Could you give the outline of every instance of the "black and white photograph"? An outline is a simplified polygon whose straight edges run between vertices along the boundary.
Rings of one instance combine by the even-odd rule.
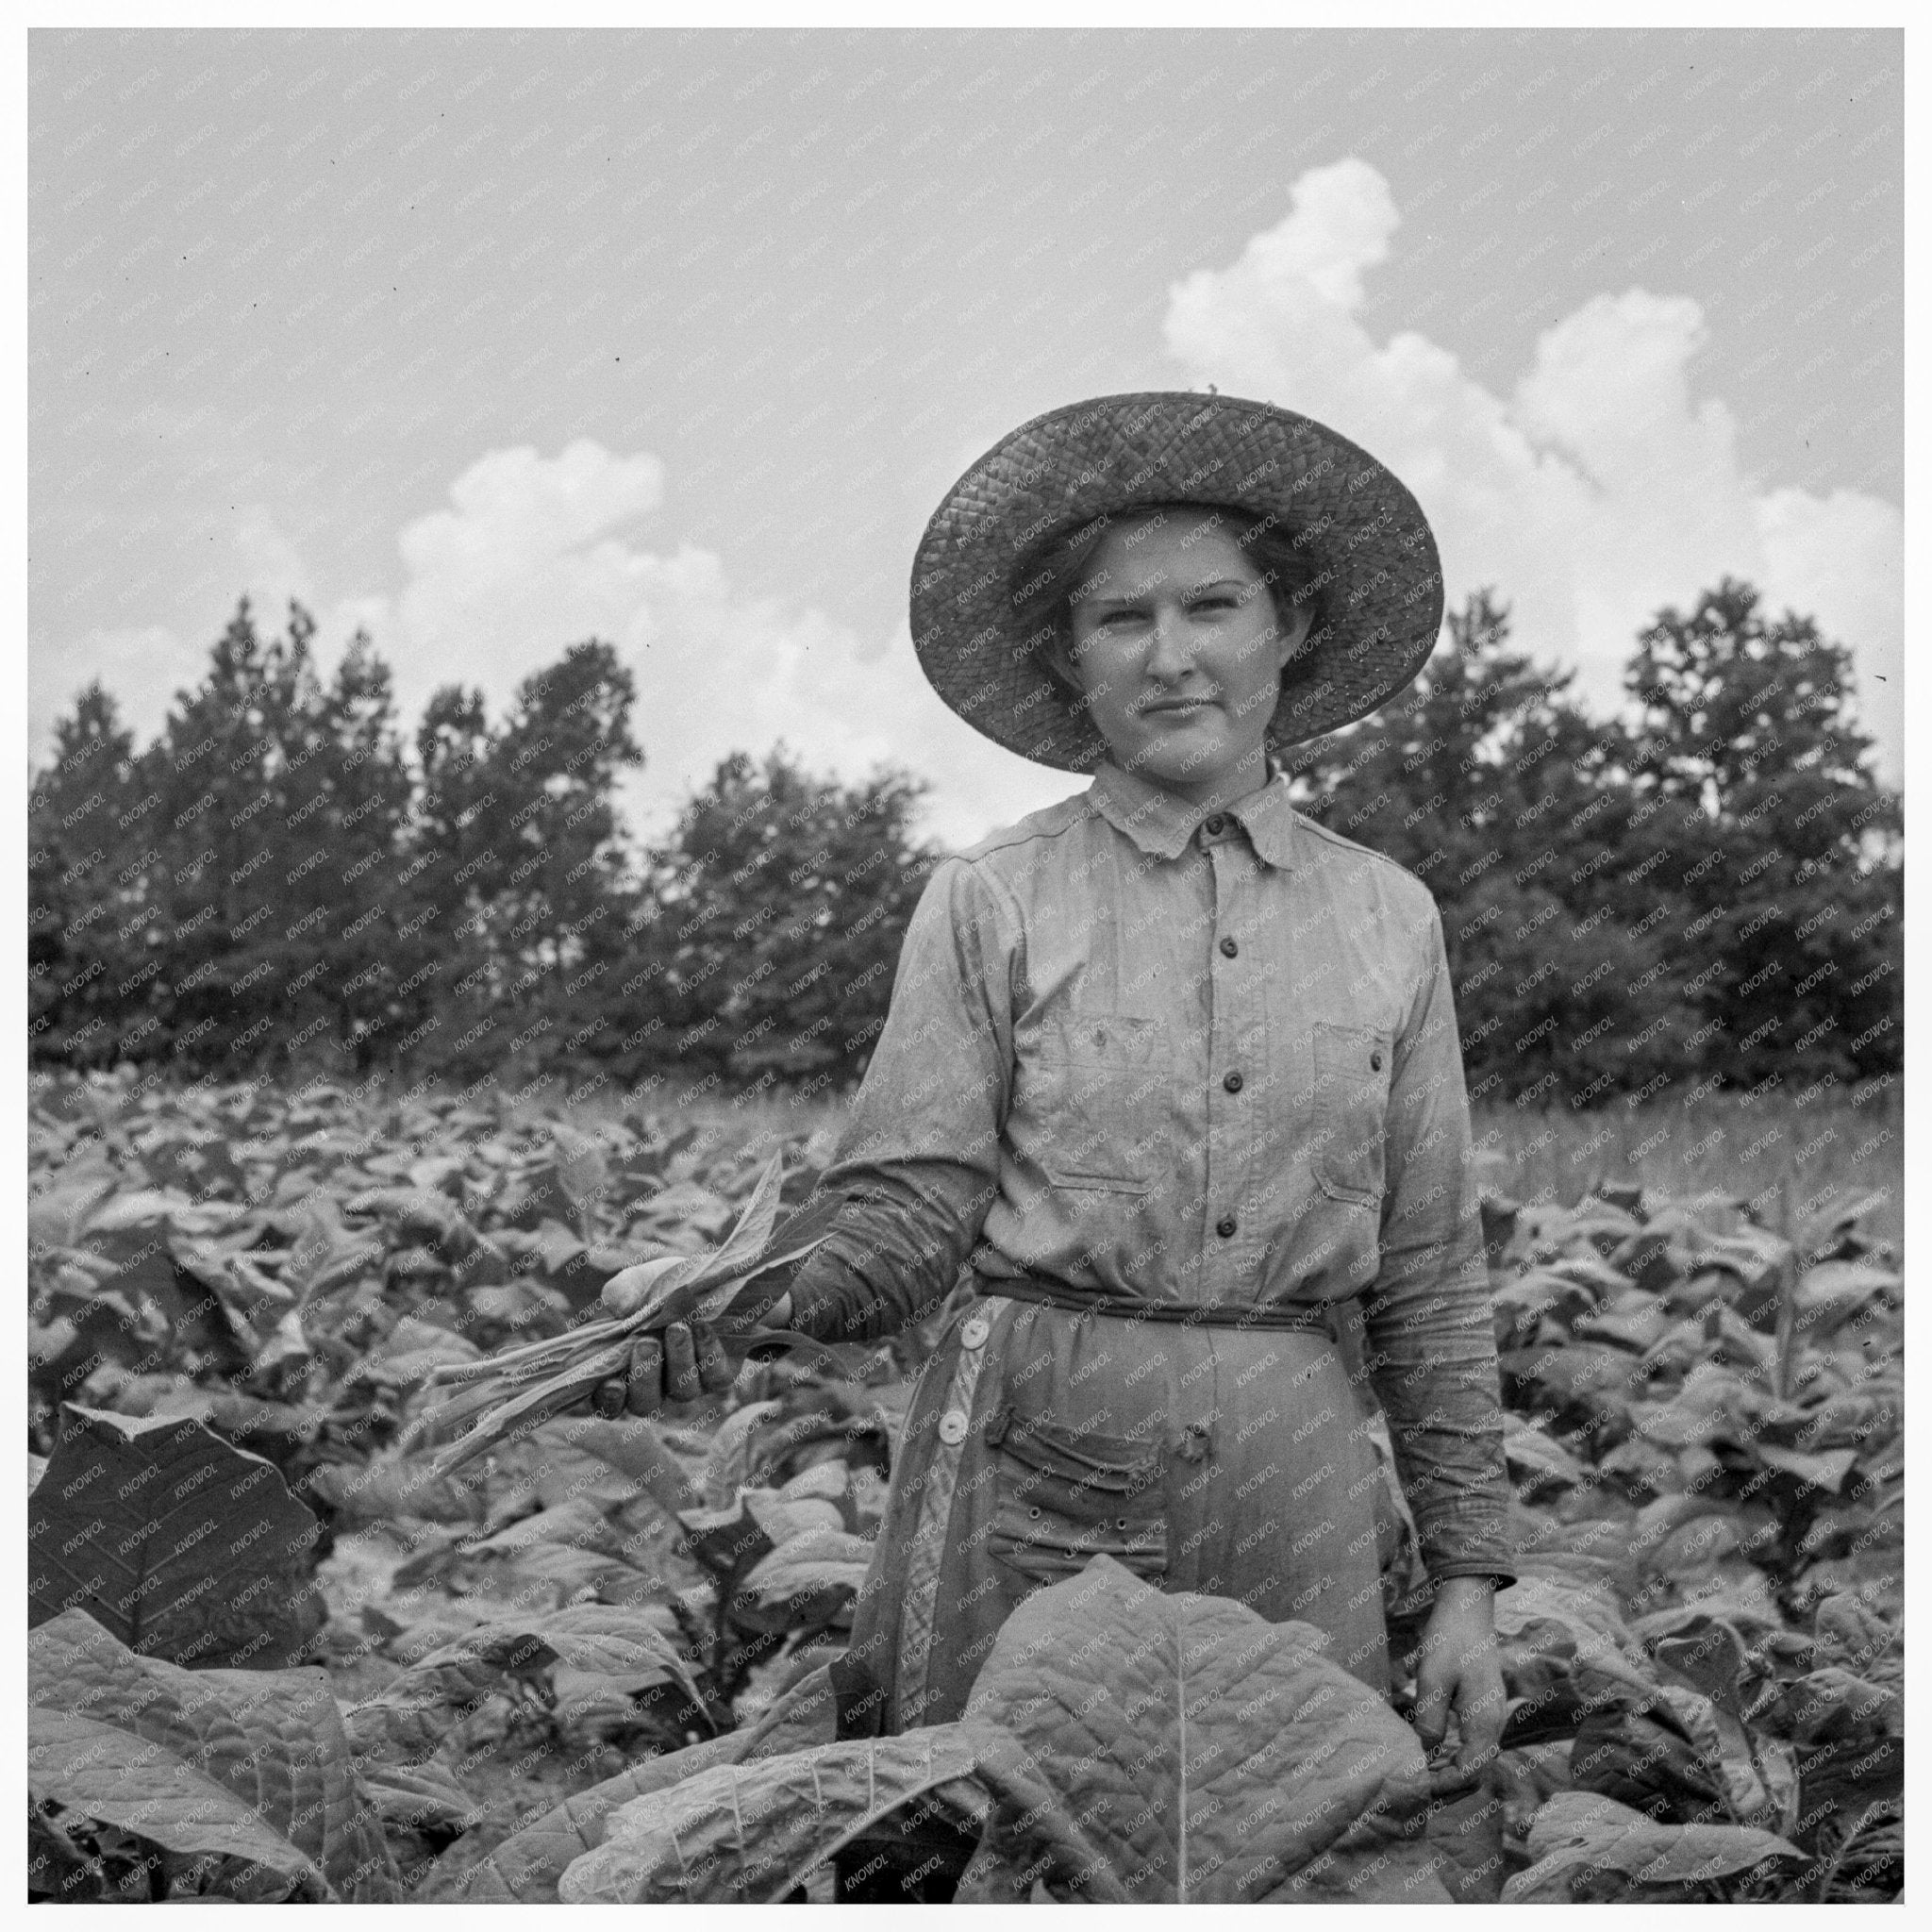
[[[1275,15],[958,25],[497,25],[401,9],[396,25],[42,20],[23,30],[28,1903],[508,1905],[1895,1905],[1904,1895],[1907,30],[1899,25],[1348,25]]]

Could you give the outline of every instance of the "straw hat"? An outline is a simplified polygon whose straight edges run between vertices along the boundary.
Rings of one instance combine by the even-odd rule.
[[[1444,602],[1434,535],[1411,492],[1374,458],[1319,422],[1264,402],[1183,391],[1115,394],[1064,407],[1033,419],[1001,440],[953,486],[930,521],[914,558],[911,592],[911,633],[925,675],[947,705],[986,736],[1031,759],[1069,771],[1093,771],[1108,750],[1098,731],[1046,673],[1015,590],[1015,569],[1053,538],[1099,517],[1179,501],[1272,515],[1304,542],[1321,584],[1311,633],[1287,670],[1267,741],[1277,751],[1369,713],[1413,678],[1435,645]]]

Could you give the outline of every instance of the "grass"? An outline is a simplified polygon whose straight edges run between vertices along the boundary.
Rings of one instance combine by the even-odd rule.
[[[1715,1193],[1749,1203],[1760,1223],[1778,1228],[1786,1212],[1800,1221],[1834,1201],[1874,1192],[1883,1198],[1864,1224],[1871,1235],[1902,1252],[1904,1230],[1903,1106],[1895,1087],[1853,1096],[1828,1087],[1787,1094],[1696,1094],[1576,1111],[1561,1106],[1519,1109],[1507,1104],[1477,1108],[1474,1125],[1489,1176],[1503,1191],[1523,1201],[1570,1204],[1600,1184],[1637,1181],[1649,1191],[1681,1196]]]

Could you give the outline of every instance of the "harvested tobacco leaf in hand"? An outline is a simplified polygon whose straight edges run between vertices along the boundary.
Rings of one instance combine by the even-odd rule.
[[[634,1340],[694,1321],[706,1324],[734,1348],[763,1347],[817,1350],[810,1339],[759,1325],[786,1289],[785,1269],[815,1250],[829,1230],[829,1212],[794,1216],[782,1235],[777,1228],[782,1179],[782,1158],[773,1156],[734,1224],[718,1248],[698,1255],[660,1257],[623,1271],[607,1284],[605,1300],[622,1311],[583,1324],[563,1336],[510,1348],[477,1362],[440,1365],[426,1378],[425,1387],[457,1387],[463,1391],[423,1417],[410,1434],[441,1436],[467,1422],[474,1424],[436,1460],[435,1473],[446,1475],[508,1438],[591,1396],[600,1384],[626,1374]]]

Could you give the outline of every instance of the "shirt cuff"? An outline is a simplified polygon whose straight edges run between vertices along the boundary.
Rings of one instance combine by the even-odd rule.
[[[887,1326],[872,1286],[829,1245],[808,1258],[791,1283],[791,1330],[826,1343],[868,1339]]]

